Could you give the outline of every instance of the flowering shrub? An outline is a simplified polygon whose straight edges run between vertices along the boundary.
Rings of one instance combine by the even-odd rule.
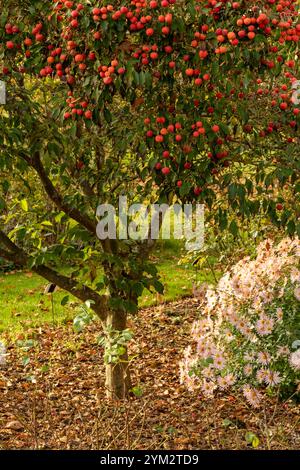
[[[192,337],[196,344],[187,348],[180,365],[181,379],[190,389],[199,388],[204,396],[213,397],[215,392],[233,389],[242,391],[248,403],[255,407],[259,407],[263,398],[263,393],[268,392],[290,393],[299,392],[300,366],[300,239],[285,238],[277,246],[269,239],[259,245],[256,259],[244,258],[223,275],[216,287],[207,290],[202,312],[202,318],[194,323],[192,329]]]

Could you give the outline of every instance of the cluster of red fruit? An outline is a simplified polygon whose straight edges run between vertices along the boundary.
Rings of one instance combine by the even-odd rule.
[[[264,138],[288,125],[293,134],[287,138],[291,143],[295,141],[294,131],[297,127],[299,111],[292,101],[292,86],[296,79],[296,52],[289,59],[284,43],[289,42],[288,47],[296,49],[300,36],[300,27],[295,0],[266,0],[257,7],[254,2],[249,2],[249,8],[245,8],[244,2],[234,2],[227,0],[197,0],[196,11],[202,14],[196,19],[183,7],[187,3],[168,0],[131,0],[103,5],[88,5],[67,0],[54,1],[53,9],[46,21],[38,23],[29,33],[22,33],[17,26],[6,24],[5,35],[15,35],[6,43],[6,47],[14,51],[7,55],[12,58],[14,54],[24,53],[27,60],[34,53],[36,61],[28,61],[29,72],[45,76],[59,77],[68,83],[74,91],[68,95],[65,119],[81,117],[98,122],[98,117],[93,110],[97,107],[90,82],[94,83],[98,90],[97,97],[103,92],[104,99],[118,90],[119,80],[116,87],[111,86],[118,77],[126,76],[122,80],[122,91],[134,92],[143,99],[144,115],[148,116],[150,111],[159,118],[145,118],[146,144],[157,157],[155,168],[160,175],[176,174],[193,168],[191,154],[198,157],[200,149],[210,163],[207,171],[213,174],[218,171],[216,166],[227,166],[229,154],[230,130],[226,131],[226,123],[232,119],[241,120],[236,101],[255,102],[269,95],[271,106],[278,107],[278,122],[258,124],[242,121],[240,127],[247,135],[254,132]],[[141,77],[145,77],[144,70],[153,80],[153,86],[164,88],[164,83],[174,83],[175,94],[183,96],[181,103],[172,102],[173,110],[164,109],[164,103],[158,98],[160,91],[152,98],[150,88],[143,87]],[[273,91],[268,80],[268,69],[275,69],[278,79]],[[253,52],[257,56],[256,73],[251,70],[252,65],[248,55]],[[243,73],[244,68],[249,68],[247,82],[245,87]],[[84,80],[89,75],[101,80]],[[182,31],[185,15],[187,30]],[[4,67],[3,72],[8,75],[10,68]],[[40,48],[34,47],[37,41],[42,43]],[[231,52],[220,59],[217,55]],[[34,70],[30,68],[32,63],[38,64]],[[181,179],[176,184],[180,188],[183,183]],[[135,74],[134,81],[130,75],[133,70]],[[170,156],[176,152],[177,160]],[[26,60],[21,69],[26,70]]]
[[[138,31],[145,28],[146,24],[151,21],[152,17],[150,15],[139,17],[142,10],[148,7],[151,9],[155,9],[159,7],[166,8],[176,3],[176,0],[163,0],[160,2],[153,0],[148,3],[147,1],[136,1],[132,0],[131,6],[136,7],[132,9],[124,5],[117,8],[111,4],[104,6],[92,8],[91,13],[94,22],[97,23],[103,21],[107,21],[110,17],[114,22],[126,17],[130,24],[129,31]],[[69,23],[71,28],[78,28],[80,24],[80,11],[84,9],[84,5],[80,4],[77,5],[76,9],[73,9],[75,2],[67,0],[62,0],[56,4],[55,8],[56,16],[59,22],[63,20],[63,9],[71,10],[69,17]]]
[[[19,27],[15,25],[12,25],[9,23],[5,25],[5,31],[8,36],[12,35],[12,36],[17,34],[20,32]],[[6,42],[6,45],[7,49],[14,49],[16,46],[15,42],[11,40],[10,40]]]
[[[64,118],[67,119],[71,118],[73,116],[82,116],[84,115],[86,119],[92,119],[93,114],[92,111],[87,109],[89,104],[87,101],[81,101],[81,100],[74,97],[72,92],[70,90],[68,93],[68,97],[66,101],[66,102],[68,106],[71,110],[71,112],[68,111],[64,113]]]

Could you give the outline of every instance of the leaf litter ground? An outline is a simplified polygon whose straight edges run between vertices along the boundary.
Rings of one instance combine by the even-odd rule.
[[[130,321],[130,327],[135,333],[134,341],[130,347],[130,353],[133,358],[135,393],[141,396],[135,396],[114,406],[105,399],[104,370],[102,362],[102,353],[96,341],[101,332],[99,323],[93,323],[78,335],[73,331],[72,324],[56,327],[46,324],[41,328],[27,332],[25,337],[21,336],[13,341],[7,337],[8,346],[7,365],[0,368],[0,449],[189,449],[250,449],[256,446],[260,449],[300,449],[300,408],[292,401],[278,403],[277,398],[267,398],[263,410],[253,411],[240,396],[219,395],[212,401],[201,399],[197,393],[190,393],[179,382],[178,364],[183,350],[189,343],[189,334],[192,322],[199,313],[198,299],[186,299],[177,302],[144,309]]]

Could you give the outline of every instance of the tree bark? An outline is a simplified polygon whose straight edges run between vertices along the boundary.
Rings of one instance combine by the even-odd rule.
[[[118,363],[114,364],[106,364],[106,389],[108,398],[114,400],[127,398],[131,386],[131,381],[129,365],[127,347],[125,352],[119,359]],[[110,311],[107,316],[106,327],[121,332],[126,329],[127,315],[125,312],[114,311]]]

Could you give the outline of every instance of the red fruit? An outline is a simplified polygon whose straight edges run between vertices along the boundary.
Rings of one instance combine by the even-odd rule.
[[[84,162],[81,160],[77,162],[76,165],[77,170],[80,170],[84,168],[85,166]]]
[[[25,38],[24,43],[26,46],[31,46],[32,45],[32,41],[31,38]]]
[[[74,60],[75,58],[75,62],[83,62],[84,60],[84,55],[82,54],[76,54]]]
[[[86,119],[92,119],[92,111],[89,110],[84,113],[86,114],[84,114]]]
[[[68,112],[67,111],[64,115],[64,119],[69,119],[71,116],[72,115]]]
[[[185,74],[190,77],[192,77],[194,74],[194,70],[190,68],[188,69],[186,69]]]
[[[178,182],[177,180],[177,187],[180,187],[178,188],[182,187],[183,183],[180,179]]]
[[[154,32],[153,28],[148,28],[146,31],[146,35],[150,37],[151,36],[155,33]]]
[[[15,46],[15,44],[11,41],[7,41],[6,45],[7,49],[13,49]]]
[[[165,17],[165,22],[169,24],[171,24],[173,19],[173,17],[171,13],[167,13]]]
[[[67,81],[68,84],[73,85],[75,82],[75,77],[73,76],[68,76]]]
[[[197,197],[198,196],[202,193],[202,188],[198,187],[194,188],[194,193]]]
[[[283,205],[280,203],[279,202],[276,206],[276,208],[278,211],[282,211],[283,209]]]
[[[168,35],[170,32],[170,28],[168,26],[164,26],[162,29],[162,33],[165,35]]]
[[[103,81],[105,85],[109,85],[113,82],[113,78],[111,77],[105,77],[103,80]]]
[[[212,125],[212,131],[216,133],[218,133],[220,129],[218,125],[214,125],[213,127]]]
[[[161,170],[162,166],[162,164],[158,162],[157,164],[156,162],[155,169],[157,170]]]
[[[191,169],[191,165],[192,166],[190,162],[186,162],[184,165],[184,168],[187,169]]]
[[[204,81],[200,78],[196,78],[195,81],[195,85],[197,86],[201,86],[203,82]]]
[[[158,53],[156,52],[152,52],[150,53],[150,57],[152,60],[156,60],[158,57]]]
[[[170,168],[168,167],[163,167],[165,168],[161,168],[163,169],[161,170],[164,175],[168,175],[170,172]]]
[[[205,59],[208,55],[208,51],[204,50],[200,50],[199,52],[199,56],[201,59]]]

